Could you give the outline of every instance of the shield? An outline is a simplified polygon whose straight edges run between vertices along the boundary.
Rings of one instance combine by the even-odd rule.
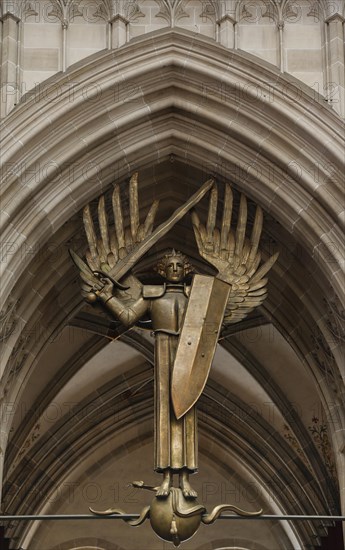
[[[196,402],[200,396],[206,383],[216,347],[223,318],[231,287],[229,284],[210,276],[195,275],[179,340],[173,368],[171,393],[174,411],[177,418],[181,418]]]

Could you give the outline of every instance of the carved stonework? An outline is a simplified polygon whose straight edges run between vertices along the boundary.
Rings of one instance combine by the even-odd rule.
[[[30,17],[35,17],[39,15],[35,8],[36,8],[35,3],[36,2],[26,1],[22,9],[22,18],[26,20]]]
[[[181,18],[190,16],[183,10],[188,0],[155,0],[159,6],[160,10],[156,17],[160,17],[166,20],[172,28]]]
[[[296,2],[289,0],[284,4],[282,12],[282,18],[283,20],[292,22],[297,20],[296,19],[300,16],[300,8]]]
[[[284,438],[288,441],[291,446],[296,452],[302,461],[309,470],[312,471],[312,468],[310,463],[306,455],[303,450],[303,449],[290,427],[286,424],[284,426]]]
[[[326,306],[327,313],[326,322],[327,326],[333,337],[335,343],[345,343],[345,310],[333,299],[323,299]]]
[[[134,21],[140,17],[144,17],[137,0],[99,0],[99,4],[97,10],[94,15],[100,17],[106,21],[110,21],[119,16],[123,18],[128,21]]]
[[[310,8],[307,14],[308,17],[313,17],[315,21],[315,22],[319,22],[321,19],[321,12],[322,10],[320,4],[317,0],[310,0]]]
[[[15,467],[26,454],[40,436],[41,426],[39,422],[35,424],[29,435],[20,449],[20,450],[13,463],[11,469],[14,469]]]
[[[319,421],[321,420],[317,417],[315,415],[312,419],[312,425],[308,426],[309,431],[310,431],[315,444],[319,450],[328,471],[333,480],[337,483],[337,479],[335,463],[333,451],[332,446],[329,439],[327,428],[327,424]]]
[[[271,1],[265,2],[261,0],[256,3],[244,0],[240,5],[240,19],[249,22],[254,23],[261,18],[267,18],[275,22],[278,27],[282,27],[285,21],[288,22],[294,22],[299,18],[301,14],[299,6],[293,0],[288,0],[285,2],[279,2],[279,3]]]
[[[10,301],[5,310],[0,312],[0,343],[6,341],[13,332],[15,328],[17,320],[16,315],[16,311],[18,303],[13,301]]]
[[[130,21],[134,21],[139,18],[141,17],[145,17],[144,13],[142,12],[138,3],[138,1],[134,0],[130,2],[127,2],[126,6],[126,10],[125,17]]]
[[[242,7],[241,12],[240,18],[246,20],[250,21],[254,21],[255,20],[255,16],[253,12],[248,9],[245,3],[244,3]]]
[[[328,435],[327,424],[314,415],[311,420],[311,424],[307,426],[315,445],[320,452],[320,454],[322,459],[330,476],[334,481],[337,486],[337,480],[335,462],[332,446]],[[296,452],[304,464],[309,469],[310,473],[314,471],[300,443],[289,426],[285,423],[284,428],[284,437]]]
[[[260,20],[264,15],[266,11],[267,15],[271,9],[271,5],[264,2],[264,0],[259,0],[254,3],[248,0],[240,0],[237,9],[238,16],[240,21],[244,21],[250,23],[254,23]]]
[[[283,27],[285,22],[294,22],[299,19],[301,14],[300,7],[293,1],[289,0],[277,6],[270,3],[268,4],[266,9],[261,16],[269,18],[275,22],[278,27]]]
[[[334,357],[328,345],[323,336],[319,333],[318,335],[311,335],[314,343],[314,347],[312,354],[315,360],[327,386],[332,390],[335,396],[340,397],[341,393],[341,389],[343,386],[343,382],[341,377]]]
[[[4,389],[4,397],[9,393],[10,386],[13,380],[18,376],[21,371],[26,360],[29,354],[27,350],[27,344],[29,336],[26,334],[22,334],[14,347],[11,355],[9,361],[10,368],[6,382],[6,385]]]
[[[278,11],[276,7],[277,6],[272,5],[272,3],[268,3],[265,10],[263,10],[262,15],[263,18],[268,18],[274,21],[277,21],[278,17]]]
[[[52,8],[48,13],[49,17],[54,17],[59,20],[60,20],[64,28],[67,28],[69,23],[77,16],[83,16],[83,14],[79,7],[81,0],[49,0]]]
[[[219,10],[219,5],[215,4],[213,0],[209,0],[208,2],[203,2],[202,4],[203,10],[202,8],[201,18],[206,19],[210,19],[213,23],[215,19],[218,20],[220,16]]]

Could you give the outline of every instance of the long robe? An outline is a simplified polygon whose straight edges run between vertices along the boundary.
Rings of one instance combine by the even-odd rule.
[[[181,418],[177,419],[173,409],[171,397],[171,378],[178,341],[188,301],[188,288],[181,284],[169,284],[163,285],[144,285],[139,298],[126,305],[115,296],[111,296],[106,302],[106,307],[126,326],[131,327],[145,314],[150,311],[155,338],[155,451],[155,469],[160,472],[168,468],[177,472],[186,467],[190,472],[197,471],[197,438],[196,411],[194,406]]]
[[[197,443],[196,408],[194,407],[178,420],[173,410],[171,399],[171,375],[180,332],[188,300],[183,285],[167,285],[164,294],[160,297],[152,300],[150,306],[155,337],[155,468],[157,472],[168,468],[176,472],[186,467],[190,472],[197,471]]]

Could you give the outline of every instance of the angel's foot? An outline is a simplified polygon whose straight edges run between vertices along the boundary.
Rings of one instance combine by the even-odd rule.
[[[159,488],[157,489],[156,493],[156,497],[161,498],[165,498],[169,495],[172,482],[172,477],[170,472],[165,472],[164,475],[163,481]]]
[[[197,493],[191,486],[189,480],[189,476],[188,472],[182,472],[184,473],[180,474],[179,483],[180,487],[185,498],[192,499],[196,499],[197,497]]]

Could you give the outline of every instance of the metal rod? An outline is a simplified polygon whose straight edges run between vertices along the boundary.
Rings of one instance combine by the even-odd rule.
[[[120,519],[125,520],[138,519],[140,514],[116,514],[108,516],[100,516],[88,514],[72,515],[4,515],[0,516],[0,521],[27,521],[62,520],[99,520]],[[226,515],[222,515],[217,519],[230,520],[276,520],[299,521],[308,521],[312,520],[327,521],[345,521],[345,516],[307,515],[272,515],[250,516]]]
[[[61,515],[17,515],[0,516],[0,521],[12,521],[16,520],[23,521],[62,520],[82,520],[119,519],[128,520],[140,518],[140,514],[116,514],[109,516],[99,516],[91,514],[79,514]]]
[[[304,515],[266,515],[246,517],[245,516],[225,515],[220,515],[217,519],[240,519],[263,520],[276,520],[299,521],[321,520],[324,521],[326,520],[331,521],[345,521],[345,516],[338,516]]]

